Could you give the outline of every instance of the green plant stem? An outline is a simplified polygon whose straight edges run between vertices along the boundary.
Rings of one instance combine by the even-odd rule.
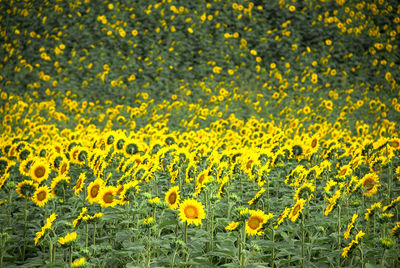
[[[89,225],[87,221],[86,220],[85,232],[86,230],[85,235],[85,241],[86,251],[88,248],[88,240],[89,234],[88,236],[89,230]]]
[[[148,228],[148,234],[147,249],[147,253],[148,257],[147,262],[147,267],[150,268],[151,258],[151,228]]]
[[[246,241],[246,222],[244,222],[242,232],[242,241],[241,256],[241,260],[240,267],[243,268],[245,267],[245,258],[244,253]]]
[[[388,182],[388,197],[390,201],[391,199],[391,187],[393,179],[392,163],[392,161],[389,162],[389,167]]]
[[[358,247],[360,251],[361,265],[362,268],[365,268],[364,257],[363,251],[362,248],[362,241],[360,241],[359,246],[360,247]]]
[[[338,249],[341,249],[341,234],[340,236],[341,228],[341,207],[342,206],[338,205],[338,209],[337,230],[337,237],[338,243],[337,245]],[[341,257],[339,254],[338,258],[338,262],[337,264],[339,268],[341,265]]]
[[[304,220],[305,216],[304,213],[301,213],[301,219],[302,217],[301,225],[302,237],[301,244],[302,242],[301,249],[302,258],[301,261],[301,267],[304,267],[305,248],[305,227]]]
[[[72,249],[73,251],[72,247],[72,243],[69,247],[69,267],[72,267]]]
[[[27,225],[27,198],[23,198],[25,199],[24,202],[24,241],[23,245],[22,256],[21,255],[23,262],[25,259],[26,245],[26,241]]]
[[[272,250],[272,259],[271,268],[274,268],[275,254],[275,244],[274,246],[275,238],[275,231],[273,227],[271,228],[272,232],[272,241],[273,245]]]
[[[385,254],[386,250],[384,247],[383,251],[381,264],[384,268],[385,266]]]
[[[267,214],[271,213],[270,212],[270,205],[269,190],[269,180],[267,180],[267,203],[268,201],[267,206]]]

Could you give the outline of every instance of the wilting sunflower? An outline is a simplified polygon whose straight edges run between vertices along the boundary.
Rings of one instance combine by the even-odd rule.
[[[165,201],[169,206],[172,209],[177,209],[179,205],[180,197],[179,192],[180,194],[179,187],[180,186],[173,186],[175,187],[171,187],[165,195]]]
[[[295,222],[301,212],[304,207],[304,205],[306,201],[305,199],[298,199],[296,203],[292,208],[288,217],[292,222]]]
[[[250,212],[250,217],[248,221],[246,223],[246,231],[247,235],[251,236],[258,235],[259,231],[266,222],[273,217],[272,213],[267,214],[267,215],[261,210],[249,210]]]
[[[58,242],[62,245],[67,245],[76,240],[77,238],[77,233],[75,232],[71,232],[73,233],[68,233],[66,236],[59,238]]]
[[[16,187],[16,191],[19,195],[21,197],[31,199],[36,190],[37,190],[38,184],[31,180],[25,180],[18,183],[18,185]]]
[[[49,187],[45,185],[46,186],[42,186],[38,187],[33,196],[33,200],[37,206],[41,207],[45,205],[48,201],[51,196],[51,191]]]
[[[205,213],[203,205],[199,201],[192,199],[186,199],[181,203],[179,207],[179,212],[180,210],[179,216],[182,222],[186,222],[188,224],[186,225],[194,224],[197,226],[200,224],[202,219],[205,219]]]
[[[113,186],[102,186],[100,190],[97,201],[103,208],[108,207],[113,207],[119,204],[119,200],[116,197],[117,188]]]
[[[81,173],[74,187],[73,186],[74,192],[76,195],[80,193],[82,190],[84,186],[84,183],[86,179],[86,175],[85,173]]]
[[[96,178],[95,180],[90,183],[87,189],[88,193],[87,199],[90,204],[92,204],[95,202],[97,202],[100,191],[104,184],[104,181],[101,179],[100,178]]]
[[[50,172],[50,167],[49,163],[45,160],[41,158],[37,158],[31,166],[30,169],[30,174],[31,178],[39,184],[43,181],[47,180]]]

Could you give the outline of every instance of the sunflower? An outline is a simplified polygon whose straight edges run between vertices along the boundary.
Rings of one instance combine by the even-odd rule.
[[[31,199],[36,190],[37,190],[38,184],[31,180],[25,180],[18,183],[18,185],[16,187],[16,191],[19,195],[21,197]]]
[[[203,205],[199,201],[192,199],[186,199],[181,203],[179,207],[179,212],[180,210],[179,216],[182,222],[186,222],[188,224],[186,225],[194,224],[197,226],[200,224],[202,219],[205,219],[205,213]]]
[[[337,176],[339,178],[344,178],[349,175],[351,175],[353,171],[352,170],[350,165],[345,165],[341,167],[339,172]]]
[[[333,197],[332,195],[332,197],[328,199],[329,203],[325,210],[324,215],[327,216],[334,208],[338,199],[339,199],[341,195],[341,191],[339,190],[337,190],[334,195]]]
[[[63,159],[61,163],[60,162],[58,171],[59,175],[69,174],[68,173],[70,167],[70,164],[68,160],[64,159]]]
[[[74,187],[73,186],[74,192],[76,195],[80,193],[82,190],[84,186],[84,183],[86,179],[86,175],[85,173],[81,173]]]
[[[264,187],[262,187],[255,195],[249,202],[248,200],[248,204],[251,205],[266,191]]]
[[[358,244],[359,241],[358,241],[361,237],[365,235],[365,233],[361,230],[360,230],[355,237],[355,239],[351,241],[347,247],[343,248],[342,254],[341,254],[343,258],[347,258],[348,256],[348,254],[352,248],[354,244]]]
[[[305,199],[298,199],[296,203],[292,208],[288,217],[292,222],[295,222],[301,212],[304,207],[304,205],[306,201]]]
[[[73,233],[68,233],[66,236],[59,238],[58,242],[62,245],[67,245],[76,240],[77,238],[77,233],[75,232],[71,232]]]
[[[72,263],[72,267],[84,267],[86,264],[86,260],[83,256],[82,258],[80,258],[76,260]]]
[[[35,160],[33,164],[31,165],[30,170],[30,174],[31,178],[39,184],[44,181],[47,180],[50,172],[50,167],[49,163],[45,160],[41,158],[36,160]]]
[[[34,241],[35,239],[35,245],[39,242],[40,238],[44,235],[46,230],[51,228],[52,224],[55,220],[57,216],[58,215],[54,213],[52,214],[51,214],[49,218],[46,219],[46,223],[43,227],[42,225],[41,231],[37,232]]]
[[[240,222],[237,222],[233,221],[225,227],[226,230],[231,231],[235,230],[238,226]]]
[[[50,188],[51,188],[51,192],[53,196],[60,196],[55,192],[59,189],[56,189],[56,188],[60,182],[63,182],[68,184],[70,181],[70,177],[68,177],[65,175],[60,175],[53,179]],[[60,189],[62,189],[61,187]]]
[[[397,222],[395,226],[391,229],[391,231],[390,235],[393,236],[400,237],[400,221],[398,222]]]
[[[366,213],[365,214],[364,218],[368,221],[370,219],[371,215],[374,215],[375,211],[377,208],[381,208],[381,202],[377,202],[373,204],[372,204],[370,208],[368,208]]]
[[[169,206],[172,209],[177,209],[179,205],[180,197],[179,192],[180,194],[179,187],[180,186],[173,186],[175,187],[171,187],[165,195],[165,201]]]
[[[277,229],[279,226],[289,214],[291,209],[286,207],[285,207],[284,211],[282,213],[278,218],[276,223],[274,227],[274,229]]]
[[[309,201],[313,196],[312,192],[316,191],[315,190],[315,186],[311,183],[305,183],[297,189],[295,193],[294,199],[296,200],[301,199],[301,198],[306,199]]]
[[[29,171],[30,167],[33,162],[33,160],[32,158],[28,158],[28,159],[21,161],[19,167],[19,171],[21,175],[28,177],[30,176],[30,172]]]
[[[95,202],[97,202],[100,191],[104,184],[104,181],[101,179],[100,178],[96,178],[95,180],[90,183],[87,189],[88,193],[87,199],[90,204],[92,204]]]
[[[364,195],[370,197],[374,195],[377,191],[378,187],[382,185],[379,184],[379,176],[375,173],[368,173],[359,181],[359,185],[362,185],[364,190],[365,190]]]
[[[51,196],[51,191],[49,187],[45,185],[46,186],[41,186],[37,188],[33,196],[33,200],[37,206],[41,207],[43,206],[47,203]]]
[[[119,202],[118,199],[114,198],[116,197],[116,192],[117,188],[113,186],[102,186],[100,190],[97,201],[103,208],[108,207],[113,207],[120,203]]]
[[[352,229],[354,226],[355,220],[357,219],[358,215],[359,214],[353,214],[352,219],[349,225],[348,225],[346,230],[344,234],[344,238],[347,239],[348,239],[348,238],[350,235],[350,233]]]
[[[246,231],[247,235],[252,236],[258,235],[259,231],[262,227],[269,219],[273,217],[272,213],[267,214],[267,215],[261,210],[249,210],[250,214],[250,218],[249,219],[246,223]]]
[[[88,210],[87,207],[83,207],[79,216],[75,219],[74,218],[73,224],[72,222],[74,228],[75,228],[79,221],[80,220],[84,217],[83,216],[87,211]]]

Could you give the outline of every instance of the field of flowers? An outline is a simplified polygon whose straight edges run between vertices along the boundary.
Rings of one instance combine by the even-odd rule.
[[[349,267],[400,267],[400,235],[400,101],[400,55],[399,51],[400,5],[394,0],[353,1],[349,0],[209,1],[108,1],[79,0],[35,1],[9,0],[0,3],[0,267]]]

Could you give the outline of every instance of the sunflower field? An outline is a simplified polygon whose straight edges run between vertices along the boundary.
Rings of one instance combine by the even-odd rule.
[[[278,0],[274,1],[244,0],[155,1],[63,0],[50,1],[8,0],[0,3],[0,267],[366,267],[400,267],[400,51],[400,4],[395,0]]]

